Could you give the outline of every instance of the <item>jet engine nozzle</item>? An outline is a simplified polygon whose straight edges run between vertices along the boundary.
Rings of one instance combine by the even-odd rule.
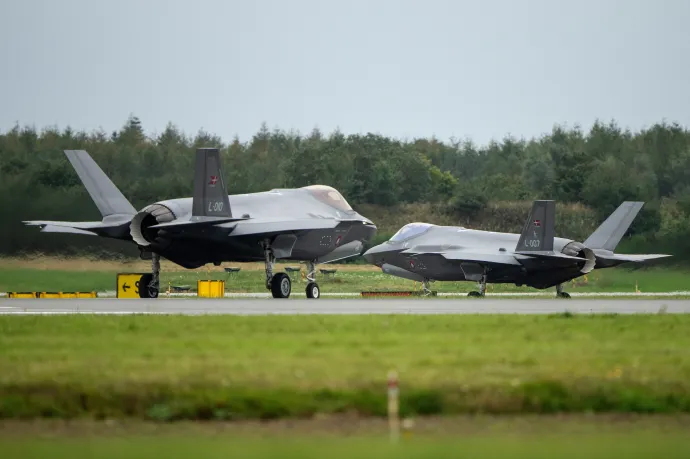
[[[561,252],[566,255],[571,256],[578,257],[582,258],[586,260],[584,265],[581,269],[581,272],[584,274],[588,273],[593,270],[596,264],[596,256],[592,250],[581,243],[573,241],[569,243],[563,248]]]
[[[176,217],[172,210],[166,206],[157,203],[148,206],[137,213],[132,220],[130,226],[130,233],[133,240],[140,246],[154,246],[159,247],[166,244],[168,240],[160,235],[160,230],[156,229],[150,229],[151,226],[172,221],[176,219]]]

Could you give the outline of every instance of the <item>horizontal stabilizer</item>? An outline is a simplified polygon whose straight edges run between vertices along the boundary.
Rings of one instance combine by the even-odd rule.
[[[604,249],[613,252],[624,235],[643,206],[644,202],[635,202],[625,201],[584,241],[584,245],[593,249]]]
[[[200,217],[195,220],[173,221],[150,226],[149,228],[156,229],[178,229],[193,228],[205,226],[210,226],[241,221],[247,220],[247,218],[234,218],[230,217],[226,218]]]
[[[26,226],[37,226],[41,228],[41,232],[66,233],[90,235],[97,235],[115,238],[129,238],[129,230],[130,218],[106,222],[95,221],[79,222],[47,221],[22,221]]]
[[[669,257],[672,255],[662,254],[617,254],[605,255],[597,254],[597,258],[605,260],[627,262],[643,262],[649,260]]]
[[[129,215],[133,216],[137,211],[97,164],[85,150],[65,150],[64,152],[103,217],[107,217],[113,215]]]
[[[28,226],[37,226],[42,227],[50,225],[51,226],[67,227],[81,229],[90,229],[100,227],[104,224],[100,221],[78,222],[49,221],[35,220],[37,221],[23,221],[23,223]]]
[[[84,235],[97,236],[99,235],[94,232],[76,228],[64,226],[49,225],[45,225],[41,227],[40,232],[51,233],[63,233]]]

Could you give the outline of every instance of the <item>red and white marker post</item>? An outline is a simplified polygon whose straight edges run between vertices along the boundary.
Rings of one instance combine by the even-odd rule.
[[[388,375],[388,413],[390,437],[391,442],[397,442],[399,438],[400,434],[399,405],[399,396],[398,377],[396,371],[391,371]]]

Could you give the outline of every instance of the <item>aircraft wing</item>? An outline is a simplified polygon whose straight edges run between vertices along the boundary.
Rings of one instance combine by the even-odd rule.
[[[465,262],[469,262],[486,265],[509,265],[520,266],[522,261],[532,258],[550,259],[557,262],[576,263],[583,263],[585,260],[581,258],[569,256],[558,252],[541,252],[533,251],[529,252],[499,253],[474,252],[462,250],[455,250],[443,252],[433,252],[449,260]],[[407,250],[400,253],[409,255],[418,254],[423,254],[426,252],[419,252],[412,250]]]
[[[229,235],[231,237],[246,236],[267,233],[272,233],[295,232],[304,230],[323,229],[330,229],[338,226],[341,222],[331,219],[312,219],[290,220],[261,220],[254,219],[237,223],[234,229]]]
[[[238,222],[247,220],[247,218],[220,218],[204,217],[194,220],[182,220],[184,221],[175,220],[168,222],[150,226],[151,229],[182,230],[189,228],[190,229],[206,226],[217,226],[222,224]]]
[[[519,266],[520,264],[514,255],[510,254],[495,254],[464,251],[460,250],[455,251],[441,252],[440,255],[449,260],[469,262],[490,265],[514,265]]]
[[[489,265],[514,265],[519,266],[520,264],[515,255],[511,253],[489,253],[475,252],[463,250],[439,251],[427,252],[413,249],[402,250],[401,254],[410,256],[419,255],[431,255],[440,256],[448,260],[464,262],[468,262]]]

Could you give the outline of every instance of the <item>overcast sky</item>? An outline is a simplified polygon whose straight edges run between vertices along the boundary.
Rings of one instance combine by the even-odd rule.
[[[328,133],[338,127],[343,133],[376,132],[396,137],[470,138],[482,144],[509,134],[519,137],[537,136],[550,131],[554,123],[588,126],[596,119],[615,119],[623,126],[636,130],[664,119],[690,125],[690,0],[476,0],[472,1],[398,0],[187,0],[0,0],[0,131],[8,131],[17,121],[22,125],[72,127],[78,129],[119,129],[131,112],[140,118],[148,134],[160,133],[170,120],[189,135],[202,128],[228,141],[236,134],[247,141],[265,120],[270,128],[295,129],[307,134],[315,126]]]

